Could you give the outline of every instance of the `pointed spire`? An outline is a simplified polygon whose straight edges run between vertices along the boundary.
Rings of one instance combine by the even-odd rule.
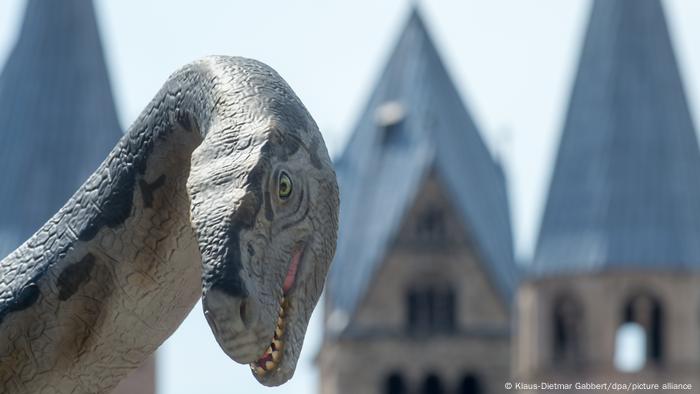
[[[490,154],[446,70],[417,8],[413,8],[403,31],[346,148],[338,168],[341,193],[341,214],[338,250],[328,281],[328,313],[339,312],[346,316],[351,315],[392,241],[407,210],[415,199],[424,178],[429,174],[437,174],[449,193],[468,230],[494,284],[506,302],[510,302],[517,276],[513,261],[508,205],[503,176]]]
[[[661,4],[658,0],[597,0],[594,4],[551,185],[533,269],[538,273],[594,271],[608,268],[633,266],[657,269],[700,269],[700,153]]]
[[[19,38],[0,75],[0,169],[0,238],[0,258],[13,249],[55,213],[86,178],[100,163],[121,135],[114,105],[93,6],[92,0],[29,0]]]

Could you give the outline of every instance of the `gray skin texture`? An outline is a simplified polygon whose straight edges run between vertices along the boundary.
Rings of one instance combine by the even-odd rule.
[[[278,369],[256,378],[264,385],[278,385],[292,378],[310,315],[320,295],[335,248],[338,222],[338,190],[335,174],[319,129],[296,95],[275,71],[260,62],[241,58],[211,57],[189,64],[173,74],[97,170],[56,215],[33,236],[0,263],[0,393],[106,393],[141,363],[176,329],[202,295],[204,313],[221,348],[238,363],[249,363],[259,359],[272,340],[283,291],[283,284],[293,252],[303,251],[294,286],[286,294],[284,346]],[[278,182],[282,171],[290,177],[294,188],[287,199],[280,198]]]

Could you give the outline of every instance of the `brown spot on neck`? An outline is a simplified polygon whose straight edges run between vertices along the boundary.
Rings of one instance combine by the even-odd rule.
[[[58,298],[62,301],[66,301],[78,290],[81,285],[89,280],[90,274],[95,264],[95,258],[92,254],[88,253],[79,261],[69,265],[63,270],[59,276],[57,283],[59,290]]]

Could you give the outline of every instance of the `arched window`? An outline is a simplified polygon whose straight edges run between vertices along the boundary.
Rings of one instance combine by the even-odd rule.
[[[648,294],[638,294],[629,298],[623,306],[621,324],[616,335],[615,358],[615,364],[618,369],[628,372],[639,370],[649,363],[660,363],[663,358],[663,313],[661,304],[656,297]]]
[[[570,295],[562,295],[555,299],[553,307],[552,332],[553,330],[553,359],[555,363],[574,363],[580,361],[581,357],[583,322],[583,309],[577,299]]]
[[[460,383],[458,394],[482,394],[482,389],[481,384],[479,379],[477,375],[471,374],[466,374]]]
[[[456,331],[456,296],[454,288],[448,283],[440,282],[435,283],[429,283],[412,286],[408,291],[406,296],[407,318],[407,323],[409,331],[415,334],[450,333]]]
[[[429,374],[424,381],[422,389],[421,394],[443,394],[444,392],[440,379],[434,374]]]
[[[385,386],[384,393],[389,394],[402,394],[406,393],[406,386],[403,379],[402,375],[398,372],[393,372],[387,376],[385,382]]]

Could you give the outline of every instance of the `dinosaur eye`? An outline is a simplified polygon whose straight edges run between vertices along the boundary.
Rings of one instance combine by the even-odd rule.
[[[278,194],[281,199],[287,199],[291,195],[293,187],[292,182],[288,174],[284,172],[282,172],[279,179],[278,186]]]

